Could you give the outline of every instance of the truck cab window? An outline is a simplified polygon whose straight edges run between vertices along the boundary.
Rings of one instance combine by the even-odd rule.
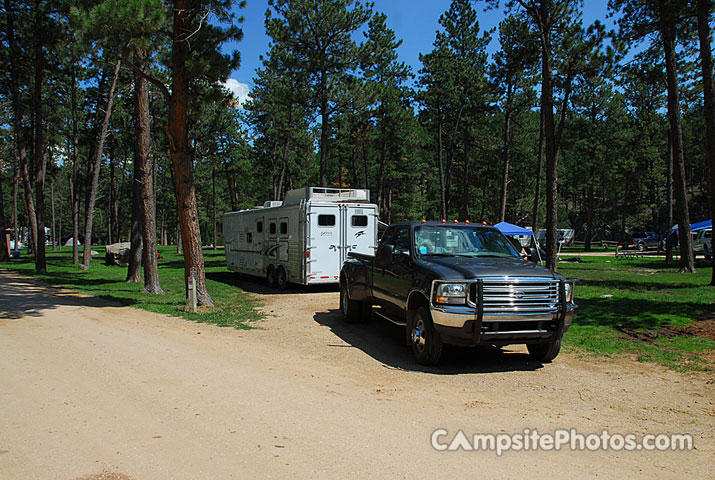
[[[409,254],[410,248],[409,231],[409,227],[399,227],[395,232],[392,242],[394,246],[394,252],[397,253]]]

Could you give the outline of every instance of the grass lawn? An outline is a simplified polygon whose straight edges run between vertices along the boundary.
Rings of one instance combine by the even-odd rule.
[[[47,251],[48,273],[44,275],[34,274],[34,260],[23,251],[24,256],[7,264],[0,264],[0,268],[6,268],[44,280],[48,283],[95,296],[112,300],[122,304],[160,313],[183,317],[198,322],[205,322],[238,328],[250,328],[249,323],[259,318],[260,314],[255,310],[256,302],[232,282],[233,274],[226,269],[223,250],[203,249],[207,276],[207,287],[217,306],[209,308],[200,308],[196,314],[185,311],[185,297],[183,256],[176,254],[176,246],[159,247],[159,253],[164,257],[158,260],[160,280],[164,295],[152,295],[142,294],[143,283],[133,284],[125,282],[127,267],[104,266],[104,252],[102,247],[94,248],[101,253],[93,258],[90,270],[82,271],[72,264],[72,254],[71,247],[63,247],[61,251],[53,252],[50,247]]]
[[[580,305],[575,325],[567,332],[564,344],[570,349],[578,349],[598,355],[630,354],[642,361],[651,361],[680,370],[696,370],[715,371],[712,361],[715,342],[704,337],[687,335],[687,325],[700,320],[715,320],[715,287],[708,286],[711,276],[712,268],[699,268],[696,274],[680,274],[675,267],[666,267],[662,258],[644,258],[617,260],[612,257],[582,257],[583,263],[559,263],[559,273],[580,279],[576,287],[576,302]]]

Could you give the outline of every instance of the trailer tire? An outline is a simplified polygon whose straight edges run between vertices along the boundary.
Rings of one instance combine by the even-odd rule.
[[[340,286],[340,307],[345,323],[356,323],[361,320],[362,308],[361,302],[354,300],[350,300],[346,282],[342,282]]]
[[[266,277],[268,285],[272,288],[276,288],[277,286],[277,279],[276,270],[272,265],[268,267]]]
[[[287,274],[286,270],[284,266],[279,266],[276,270],[276,287],[280,290],[284,290],[287,286]]]

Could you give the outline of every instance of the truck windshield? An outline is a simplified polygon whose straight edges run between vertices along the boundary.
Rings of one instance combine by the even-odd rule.
[[[467,257],[490,256],[520,257],[520,255],[507,239],[497,229],[466,225],[424,225],[415,227],[414,241],[416,253],[421,256],[463,256]]]

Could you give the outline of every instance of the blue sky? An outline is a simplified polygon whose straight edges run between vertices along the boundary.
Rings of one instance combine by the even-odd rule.
[[[375,10],[386,13],[388,26],[395,31],[398,39],[402,39],[403,43],[398,50],[400,60],[411,66],[415,75],[420,69],[419,54],[429,52],[432,48],[436,30],[440,27],[438,21],[441,14],[449,8],[450,0],[375,0]],[[247,7],[238,12],[246,18],[243,25],[244,37],[242,41],[230,46],[241,51],[242,60],[240,68],[233,72],[227,85],[243,99],[252,85],[256,68],[262,66],[259,57],[266,54],[269,41],[264,29],[265,12],[268,7],[267,0],[247,0]],[[590,24],[596,19],[606,22],[607,0],[586,0],[584,7],[584,24]],[[484,2],[477,2],[475,6],[479,15],[480,28],[484,30],[496,27],[503,17],[503,9],[484,11]],[[498,49],[498,42],[494,39],[489,48],[490,53]]]

